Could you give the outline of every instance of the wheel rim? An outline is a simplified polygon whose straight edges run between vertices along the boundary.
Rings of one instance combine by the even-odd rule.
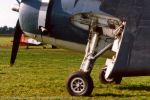
[[[71,90],[75,93],[81,93],[85,91],[85,83],[83,79],[79,77],[75,78],[71,81]]]

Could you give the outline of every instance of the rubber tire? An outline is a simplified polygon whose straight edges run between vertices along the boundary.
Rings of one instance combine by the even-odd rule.
[[[120,84],[122,80],[122,77],[116,77],[109,79],[109,80],[105,78],[105,75],[106,69],[102,69],[100,72],[99,77],[101,83],[104,84]]]
[[[69,76],[68,80],[67,81],[66,86],[68,91],[71,96],[90,96],[93,90],[94,86],[93,85],[93,81],[89,74],[85,73],[81,71],[77,71],[79,72],[76,72]],[[71,88],[71,84],[74,78],[75,79],[76,78],[81,78],[85,83],[85,90],[83,92],[79,93],[75,93]]]

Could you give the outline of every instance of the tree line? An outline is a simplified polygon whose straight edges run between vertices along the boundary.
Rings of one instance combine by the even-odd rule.
[[[0,34],[13,34],[15,29],[16,28],[5,26],[1,27],[0,28]]]

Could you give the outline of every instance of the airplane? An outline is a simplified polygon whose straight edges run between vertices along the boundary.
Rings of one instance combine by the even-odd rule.
[[[23,34],[21,35],[20,44],[18,45],[22,46],[26,46],[26,49],[29,49],[29,46],[43,46],[43,49],[47,48],[44,46],[47,45],[43,43],[36,40],[32,38],[28,38]],[[55,49],[58,47],[52,45],[48,47],[52,47],[50,48]],[[11,42],[13,42],[12,40]]]
[[[20,0],[22,1],[17,0],[18,6],[14,6],[13,10],[19,12],[19,18],[16,25],[16,31],[15,31],[11,57],[10,63],[12,66],[15,62],[19,46],[19,41],[23,33],[39,41],[44,41],[44,43],[51,44],[55,46],[73,50],[81,52],[86,52],[82,62],[79,70],[71,75],[69,77],[66,83],[66,88],[70,95],[75,96],[90,96],[94,88],[93,81],[90,74],[98,57],[99,57],[108,50],[111,50],[115,53],[113,57],[106,60],[105,67],[101,71],[99,75],[101,82],[105,84],[109,83],[120,84],[123,77],[136,76],[146,76],[150,75],[150,69],[149,65],[150,55],[149,50],[150,52],[150,33],[150,13],[149,15],[150,5],[149,7],[150,1],[148,0]]]
[[[26,38],[24,34],[21,35],[20,44],[22,46],[35,46],[44,45],[42,43],[32,38]],[[13,42],[12,40],[11,42]]]
[[[26,46],[26,49],[29,49],[29,46],[42,46],[44,50],[45,48],[46,50],[46,44],[38,41],[32,38],[26,38],[24,34],[21,35],[20,44],[22,46]],[[58,47],[52,45],[48,47],[52,47],[50,48],[55,49]]]

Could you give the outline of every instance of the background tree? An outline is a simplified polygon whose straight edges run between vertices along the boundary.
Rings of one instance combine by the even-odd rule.
[[[6,26],[2,26],[4,27],[0,27],[0,34],[13,34],[15,29],[15,28],[10,27]]]

